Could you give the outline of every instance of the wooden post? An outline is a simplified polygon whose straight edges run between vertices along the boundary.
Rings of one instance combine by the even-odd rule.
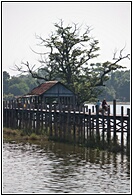
[[[108,144],[110,141],[111,134],[111,130],[110,117],[110,106],[108,109],[107,123],[107,138]]]
[[[13,119],[14,117],[13,121],[14,119],[14,125],[13,125],[16,130],[17,128],[17,116],[16,112],[17,114],[16,109],[14,109]]]
[[[39,132],[40,126],[40,119],[39,108],[39,104],[37,105],[36,114],[36,134],[40,133]]]
[[[25,129],[25,125],[24,116],[25,116],[24,109],[24,105],[23,103],[22,110],[22,129]]]
[[[86,121],[85,116],[85,105],[83,108],[83,143],[85,143],[85,134],[86,136],[85,131],[86,131],[85,128],[86,124],[85,126],[86,122],[84,121]]]
[[[68,139],[67,137],[68,141],[71,141],[71,125],[70,118],[71,120],[70,110],[68,110],[67,117],[67,133]]]
[[[65,110],[64,108],[62,113],[63,117],[62,126],[63,135],[63,139],[66,140],[66,117]]]
[[[52,131],[52,103],[50,103],[49,108],[49,125],[50,133],[50,137],[52,137],[53,136]]]
[[[123,134],[123,120],[124,122],[123,115],[123,106],[121,106],[121,146],[123,149],[123,137],[124,139]]]
[[[48,113],[47,115],[48,111],[48,107],[46,103],[45,106],[45,123],[46,135],[48,132]]]
[[[11,129],[12,122],[12,118],[11,117],[12,115],[12,111],[11,113],[12,105],[10,100],[9,102],[9,118],[8,116],[9,120],[9,126]]]
[[[20,107],[18,110],[17,116],[18,120],[18,129],[21,129],[21,121],[22,121],[21,117],[22,115],[20,111]]]
[[[24,112],[25,114],[25,118],[24,119],[25,123],[25,127],[26,131],[28,130],[29,132],[28,123],[28,110],[26,108]]]
[[[75,113],[75,109],[74,107],[73,120],[73,135],[74,143],[76,143],[76,127],[75,118],[76,120]]]
[[[65,112],[64,108],[62,108],[61,113],[61,125],[62,137],[64,141],[65,139],[65,134],[64,131],[65,133],[64,129],[65,117]]]
[[[114,141],[116,142],[116,100],[113,100],[113,120],[114,118],[113,127],[114,134],[113,137]]]
[[[32,116],[31,103],[30,106],[28,116],[28,128],[31,132],[32,128]]]
[[[88,104],[86,107],[86,111],[88,114]]]
[[[78,118],[77,128],[78,134],[78,143],[80,143],[80,139],[81,135],[80,137],[81,127],[80,114],[80,109],[79,107],[79,112],[77,116]]]
[[[57,140],[57,112],[56,105],[54,105],[54,135]]]
[[[34,133],[35,131],[35,107],[33,107],[32,113],[33,111],[32,116],[33,128]]]
[[[92,113],[94,113],[94,106],[92,106]]]
[[[88,133],[89,129],[89,111],[87,106],[87,112],[88,114],[86,120],[86,137],[87,143],[88,145],[88,141],[89,135]]]
[[[7,110],[8,106],[8,102],[6,100],[6,123],[5,121],[7,128],[8,126],[8,108]]]
[[[4,124],[7,128],[7,101],[5,101],[4,110],[5,115],[4,115],[3,119],[5,123]]]
[[[130,110],[131,109],[127,108],[127,113],[128,117],[127,122],[127,147],[130,143]]]
[[[7,127],[10,127],[10,101],[8,101],[8,105],[7,116]]]
[[[3,126],[6,126],[6,112],[5,105],[5,101],[3,101]]]
[[[90,130],[89,136],[91,139],[91,130],[92,126],[91,119],[91,109],[89,109],[89,114],[88,119],[89,117],[88,121],[89,119],[89,132]]]
[[[102,109],[102,141],[104,144],[104,139],[105,127],[105,122],[104,115],[104,111]]]
[[[99,113],[98,106],[96,106],[96,137],[98,142],[100,140],[99,129]]]
[[[41,115],[40,113],[41,121],[41,132],[43,132],[43,127],[44,129],[43,122],[43,117],[44,119],[43,112],[43,103],[41,103],[41,110],[40,111]]]
[[[58,117],[59,121],[58,127],[59,131],[59,134],[60,142],[62,137],[61,122],[61,113],[62,107],[60,101],[59,103],[59,115],[58,113],[59,117],[58,115],[59,119]]]

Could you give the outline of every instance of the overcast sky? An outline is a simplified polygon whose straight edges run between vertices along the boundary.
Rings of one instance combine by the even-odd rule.
[[[35,49],[38,42],[35,37],[35,34],[40,35],[44,38],[48,38],[49,34],[54,30],[54,23],[58,23],[61,18],[65,25],[74,23],[83,24],[82,28],[85,28],[85,25],[91,26],[92,30],[91,33],[95,38],[99,40],[99,44],[100,50],[99,52],[100,56],[94,62],[104,62],[108,60],[112,62],[113,53],[116,49],[121,50],[125,45],[124,55],[131,53],[131,2],[3,2],[2,5],[2,61],[3,71],[7,71],[11,75],[15,75],[18,73],[11,70],[15,64],[20,65],[22,61],[27,61],[32,64],[38,64],[39,56],[33,53],[30,48]],[[124,60],[120,63],[130,69],[131,64],[131,60]]]

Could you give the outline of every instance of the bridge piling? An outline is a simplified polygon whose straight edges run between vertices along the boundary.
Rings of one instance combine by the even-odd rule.
[[[120,133],[120,144],[123,149],[125,137],[127,145],[131,144],[130,143],[130,109],[127,109],[127,114],[124,114],[124,109],[122,105],[121,110],[121,115],[116,114],[116,102],[114,99],[113,104],[113,114],[110,114],[110,108],[108,109],[108,113],[99,113],[97,109],[95,114],[92,108],[92,110],[87,107],[83,107],[78,109],[73,109],[72,111],[70,107],[64,109],[61,104],[58,108],[56,105],[52,106],[52,104],[43,108],[39,104],[37,108],[30,105],[30,104],[24,108],[24,104],[21,108],[19,104],[12,101],[7,101],[3,103],[3,126],[18,129],[22,129],[27,130],[26,133],[31,133],[35,132],[37,134],[44,132],[51,138],[55,138],[61,141],[69,141],[74,143],[85,144],[89,145],[89,142],[96,137],[96,141],[98,144],[101,140],[104,143],[106,140],[109,144],[112,139],[116,143],[116,139]]]

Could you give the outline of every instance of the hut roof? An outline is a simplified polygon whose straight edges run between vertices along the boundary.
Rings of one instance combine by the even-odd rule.
[[[44,93],[58,83],[60,82],[56,81],[49,81],[44,83],[43,83],[39,85],[39,86],[34,88],[31,92],[28,93],[28,95],[40,95]]]

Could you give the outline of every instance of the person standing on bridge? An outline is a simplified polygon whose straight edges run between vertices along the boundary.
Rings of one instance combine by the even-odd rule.
[[[99,109],[101,105],[101,103],[99,99],[96,104],[96,111],[99,110]]]
[[[104,99],[102,102],[102,108],[106,111],[107,111],[108,105],[105,98]]]

